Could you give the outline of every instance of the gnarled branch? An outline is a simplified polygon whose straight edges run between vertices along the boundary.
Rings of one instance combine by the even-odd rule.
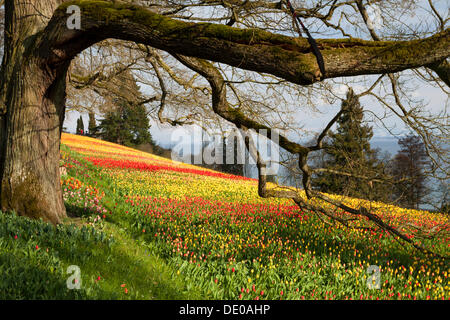
[[[55,12],[46,29],[42,32],[40,49],[41,55],[47,57],[49,63],[56,64],[71,58],[84,49],[103,39],[112,38],[132,41],[175,53],[224,63],[244,69],[271,74],[296,84],[307,85],[318,81],[317,76],[319,69],[315,56],[312,52],[307,39],[294,38],[257,29],[241,29],[223,25],[208,23],[192,23],[175,20],[152,12],[140,6],[129,4],[100,1],[84,1],[78,0],[64,3]],[[318,39],[317,43],[324,59],[327,78],[373,74],[392,73],[437,63],[449,57],[450,28],[437,34],[425,39],[405,41],[368,41],[357,39]],[[66,24],[67,16],[66,9],[69,5],[78,5],[81,9],[82,30],[68,30]]]

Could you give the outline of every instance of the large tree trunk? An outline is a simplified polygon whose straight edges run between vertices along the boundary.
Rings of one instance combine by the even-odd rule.
[[[48,22],[44,16],[50,17],[59,1],[6,1],[6,25],[7,35],[5,43],[5,53],[0,82],[0,209],[4,211],[15,211],[17,214],[35,218],[42,218],[55,224],[61,222],[66,213],[62,197],[59,173],[59,151],[61,130],[64,117],[66,75],[68,63],[52,68],[42,60],[36,49],[34,35],[44,28]]]

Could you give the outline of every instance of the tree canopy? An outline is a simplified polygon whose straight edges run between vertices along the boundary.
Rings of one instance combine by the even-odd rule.
[[[374,200],[387,200],[386,194],[388,194],[389,186],[385,181],[380,189],[379,183],[372,180],[380,181],[379,177],[383,175],[383,165],[377,157],[376,151],[371,148],[370,141],[373,136],[373,129],[364,120],[363,108],[360,104],[359,100],[355,95],[354,91],[350,87],[345,100],[341,103],[344,111],[337,120],[337,128],[335,132],[330,132],[328,141],[325,149],[325,164],[322,166],[328,168],[323,172],[319,172],[318,177],[313,180],[314,185],[322,192],[346,195],[353,197]],[[333,171],[342,172],[347,171],[351,175],[345,176],[333,173]],[[361,179],[360,176],[367,176],[367,179]]]

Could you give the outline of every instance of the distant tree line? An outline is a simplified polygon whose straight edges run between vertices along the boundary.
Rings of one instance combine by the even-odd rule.
[[[363,110],[357,97],[351,88],[342,103],[344,112],[338,117],[336,130],[329,133],[324,151],[316,161],[317,167],[327,168],[315,174],[312,185],[315,189],[325,193],[338,194],[364,199],[387,202],[391,202],[403,207],[417,209],[427,202],[427,197],[430,192],[426,171],[430,168],[431,163],[423,142],[419,136],[413,135],[408,135],[399,139],[398,142],[400,149],[392,159],[381,155],[379,149],[371,149],[370,140],[373,136],[373,129],[364,121]],[[448,210],[448,199],[441,204],[441,211]]]

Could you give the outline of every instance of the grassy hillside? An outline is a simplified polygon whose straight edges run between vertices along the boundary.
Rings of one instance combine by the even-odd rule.
[[[446,261],[417,253],[381,231],[373,232],[350,230],[323,224],[312,212],[303,212],[287,200],[258,198],[256,181],[176,162],[122,146],[85,137],[63,134],[63,145],[61,149],[61,164],[67,172],[61,179],[67,208],[72,218],[58,228],[5,213],[0,214],[0,274],[5,275],[0,284],[0,298],[161,299],[450,299],[449,265]],[[448,217],[427,212],[402,209],[378,203],[371,207],[394,225],[404,224],[436,226],[440,228],[449,228]],[[82,281],[81,290],[68,290],[66,269],[70,265],[80,266]],[[443,237],[439,239],[421,241],[435,251],[449,254],[450,239]],[[380,289],[370,289],[367,284],[369,275],[366,271],[371,264],[380,267]],[[352,205],[366,205],[364,200],[345,198]]]

